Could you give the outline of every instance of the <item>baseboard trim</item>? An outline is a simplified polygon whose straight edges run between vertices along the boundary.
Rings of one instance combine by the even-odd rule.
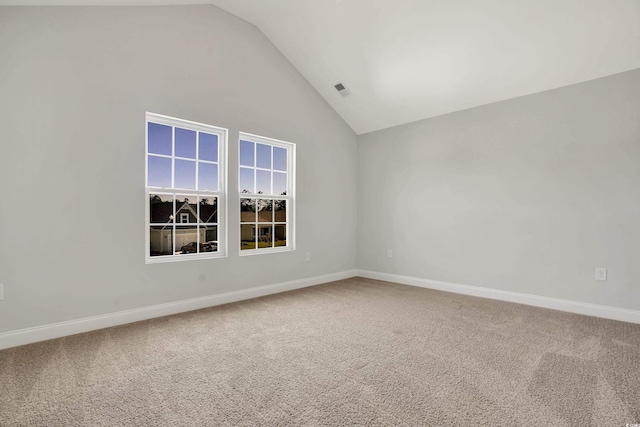
[[[640,311],[601,305],[586,303],[534,295],[454,283],[412,277],[366,270],[359,270],[357,274],[361,277],[392,282],[419,287],[479,297],[511,302],[533,306],[604,318],[633,323],[640,324]]]
[[[264,296],[349,278],[356,277],[359,270],[348,270],[340,272],[291,281],[201,297],[123,311],[23,329],[4,333],[0,333],[0,350],[18,346],[105,328],[200,309]]]

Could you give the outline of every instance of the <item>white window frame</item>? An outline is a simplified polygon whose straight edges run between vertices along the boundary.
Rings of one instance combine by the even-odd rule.
[[[227,164],[228,130],[224,128],[158,114],[147,112],[145,122],[145,231],[145,260],[147,264],[202,259],[221,258],[226,257],[228,252],[227,223]],[[148,172],[149,152],[148,131],[150,122],[180,128],[217,135],[218,139],[218,191],[210,191],[178,188],[174,187],[175,171],[172,165],[171,187],[152,187],[148,185]],[[151,247],[150,230],[151,226],[150,213],[150,198],[154,193],[163,196],[174,196],[174,213],[175,211],[175,195],[213,198],[217,198],[217,252],[207,252],[176,255],[176,234],[172,232],[172,246],[174,251],[173,255],[151,256]],[[173,166],[173,160],[182,158],[175,156],[175,129],[172,138],[172,156],[151,154],[153,156],[171,158]],[[181,225],[180,218],[174,218],[172,228]],[[199,138],[196,137],[196,158],[199,151]],[[197,187],[199,159],[196,163],[196,189]],[[200,232],[196,232],[198,244],[206,242],[200,242]]]
[[[238,199],[237,209],[239,225],[239,252],[240,256],[249,256],[270,253],[287,252],[295,250],[295,211],[296,153],[296,144],[276,139],[244,132],[240,132],[238,140],[238,163],[237,168],[239,201]],[[270,194],[246,193],[241,193],[240,182],[241,168],[248,168],[240,164],[240,141],[243,140],[251,142],[255,144],[264,144],[286,149],[287,153],[287,192],[286,196]],[[266,248],[242,249],[242,244],[241,237],[243,224],[253,224],[241,222],[241,208],[240,199],[247,199],[283,199],[287,201],[286,219],[286,246],[270,247]],[[260,224],[266,225],[271,223],[264,223],[256,222],[254,232],[258,238],[260,234]],[[257,160],[256,153],[254,150],[254,171],[264,169],[257,166]],[[256,188],[257,173],[254,173],[254,192]],[[273,171],[273,155],[271,171]]]

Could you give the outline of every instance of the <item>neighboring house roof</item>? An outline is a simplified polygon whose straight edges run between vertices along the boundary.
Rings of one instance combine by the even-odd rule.
[[[217,204],[211,205],[200,204],[200,216],[204,223],[217,222]]]
[[[166,223],[171,222],[171,217],[173,214],[173,202],[155,202],[152,200],[150,204],[150,223],[159,223],[163,224]]]
[[[197,223],[197,209],[195,204],[187,202],[182,203],[177,205],[175,215],[173,211],[173,201],[154,201],[152,200],[150,204],[150,223],[170,225],[172,222],[172,217],[175,217],[178,223],[180,219],[178,214],[183,213],[189,213],[189,222],[193,223]],[[201,223],[217,222],[217,204],[200,204],[200,215]]]
[[[280,222],[286,222],[286,210],[276,210],[274,215],[274,211],[263,210],[259,212],[256,219],[256,213],[252,211],[241,211],[241,222]]]

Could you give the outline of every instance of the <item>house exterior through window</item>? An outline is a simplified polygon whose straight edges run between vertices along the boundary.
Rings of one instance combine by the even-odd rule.
[[[227,137],[227,130],[212,126],[155,114],[147,113],[146,118],[146,216],[147,220],[146,235],[146,262],[174,261],[184,259],[220,257],[226,255],[226,232],[225,228],[226,196],[225,168]]]
[[[295,175],[295,145],[291,143],[240,132],[239,151],[240,232],[240,255],[290,250],[294,249]]]

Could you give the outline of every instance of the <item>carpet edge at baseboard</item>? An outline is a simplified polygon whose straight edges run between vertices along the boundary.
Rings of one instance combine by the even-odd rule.
[[[413,286],[485,298],[510,302],[551,309],[573,313],[633,323],[640,324],[640,311],[622,308],[575,301],[495,289],[420,278],[380,272],[369,270],[358,270],[358,276],[366,278],[380,280]]]
[[[358,270],[353,269],[344,271],[268,285],[200,297],[122,311],[61,322],[0,333],[0,350],[4,349],[91,331],[159,317],[181,313],[264,296],[350,278],[357,276]]]

